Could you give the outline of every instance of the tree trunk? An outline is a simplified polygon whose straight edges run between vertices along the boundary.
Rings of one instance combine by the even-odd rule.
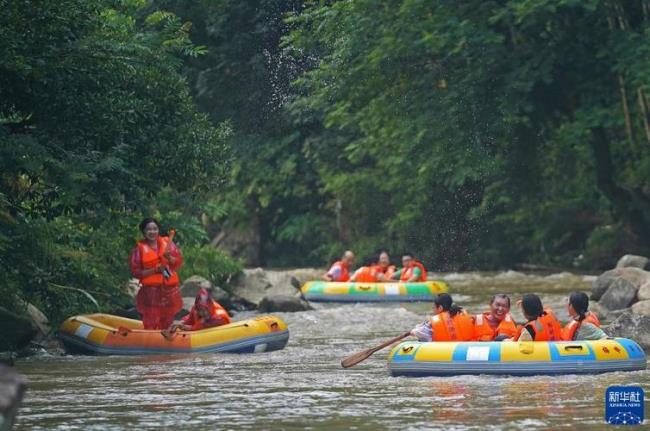
[[[612,161],[608,137],[606,132],[602,127],[592,130],[592,137],[590,144],[594,155],[596,171],[596,183],[598,188],[611,203],[614,208],[615,215],[629,227],[639,245],[650,247],[650,199],[640,192],[617,184],[614,177],[615,171]]]

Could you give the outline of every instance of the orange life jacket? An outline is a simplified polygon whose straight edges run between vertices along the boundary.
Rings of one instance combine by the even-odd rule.
[[[544,314],[535,320],[528,322],[522,326],[517,337],[518,340],[527,327],[532,327],[535,334],[534,341],[557,341],[562,339],[560,324],[550,309],[545,309]]]
[[[425,268],[421,262],[414,260],[409,267],[403,268],[400,277],[400,281],[405,281],[409,280],[412,276],[413,272],[416,267],[420,269],[420,277],[414,281],[421,282],[427,280],[427,272]]]
[[[586,322],[591,323],[598,327],[602,326],[597,316],[593,312],[588,312],[585,316],[585,320],[579,321],[572,319],[561,331],[562,336],[562,340],[569,341],[573,341],[576,334],[580,327],[582,323]]]
[[[333,279],[332,281],[340,282],[344,282],[349,280],[350,279],[350,275],[348,266],[345,262],[341,261],[337,261],[331,266],[333,267],[337,265],[340,266],[341,270],[341,274],[339,278],[337,279]]]
[[[378,281],[377,276],[378,271],[378,267],[373,265],[374,266],[364,266],[360,268],[355,272],[354,277],[355,282],[366,282],[364,283],[376,282]]]
[[[157,250],[152,249],[148,244],[146,240],[139,241],[137,244],[140,254],[143,269],[149,269],[157,267],[159,264],[163,266],[168,266],[169,262],[163,257],[163,253],[166,251],[169,241],[169,237],[163,237],[159,236],[157,242]],[[144,277],[140,281],[143,286],[174,286],[179,284],[179,278],[176,272],[171,270],[171,276],[167,279],[164,278],[162,273],[154,273]]]
[[[473,337],[473,323],[471,318],[464,312],[459,313],[452,317],[449,312],[444,311],[431,317],[431,325],[433,333],[433,341],[471,341]]]
[[[474,339],[478,341],[491,341],[500,335],[504,335],[510,338],[514,338],[519,334],[518,329],[511,315],[508,312],[496,328],[492,328],[489,323],[488,318],[489,312],[484,312],[484,313],[476,315],[474,319]]]

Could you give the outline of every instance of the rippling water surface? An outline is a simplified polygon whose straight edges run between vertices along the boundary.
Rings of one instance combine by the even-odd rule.
[[[18,430],[106,430],[174,428],[183,429],[433,429],[438,428],[466,430],[570,429],[612,429],[604,424],[604,393],[607,386],[615,384],[638,384],[650,389],[650,371],[585,376],[527,377],[464,376],[441,378],[392,378],[386,370],[387,348],[352,369],[344,370],[339,365],[341,358],[404,332],[425,318],[431,304],[317,305],[317,310],[301,313],[278,313],[290,326],[291,338],[284,351],[246,355],[209,354],[180,356],[130,357],[34,357],[18,363],[16,367],[30,379],[30,385],[17,424]],[[589,288],[590,278],[563,273],[544,277],[507,272],[494,275],[478,274],[447,274],[440,276],[449,283],[454,299],[472,312],[482,311],[492,293],[506,292],[516,301],[525,292],[537,292],[561,319],[566,320],[565,298],[571,290]],[[513,308],[515,318],[521,321],[521,315]],[[234,318],[241,319],[251,315],[243,313]]]

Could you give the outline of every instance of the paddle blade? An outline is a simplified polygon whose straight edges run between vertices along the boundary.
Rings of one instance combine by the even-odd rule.
[[[411,335],[410,331],[391,339],[375,347],[367,349],[357,353],[345,358],[341,362],[342,368],[348,368],[353,366],[366,359],[376,352],[392,344]]]
[[[348,357],[344,358],[341,362],[341,366],[344,368],[348,368],[353,366],[361,362],[369,357],[374,353],[374,349],[366,349],[366,350],[356,353]]]

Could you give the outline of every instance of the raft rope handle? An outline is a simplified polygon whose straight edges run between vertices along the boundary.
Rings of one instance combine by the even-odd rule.
[[[581,345],[569,345],[564,347],[565,350],[583,350],[583,346]]]
[[[370,290],[372,286],[366,285],[361,285],[357,287],[361,290]]]

